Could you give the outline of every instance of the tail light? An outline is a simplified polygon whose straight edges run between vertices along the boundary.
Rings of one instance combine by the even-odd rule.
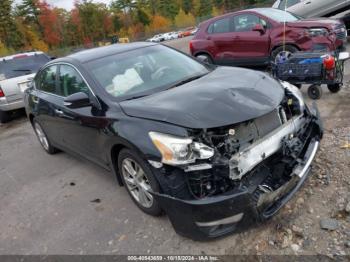
[[[323,63],[326,70],[331,70],[335,68],[335,58],[332,56],[330,55],[328,56],[323,59]]]
[[[189,43],[189,45],[190,53],[193,54],[193,44],[191,40]]]
[[[1,87],[0,88],[0,98],[3,97],[5,97],[5,93],[3,91]]]

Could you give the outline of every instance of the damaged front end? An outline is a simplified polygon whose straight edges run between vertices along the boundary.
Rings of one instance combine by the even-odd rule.
[[[294,194],[300,187],[306,178],[310,170],[312,162],[316,154],[323,131],[316,105],[311,110],[305,105],[299,91],[287,83],[283,83],[285,90],[285,96],[280,105],[271,112],[260,117],[230,126],[198,130],[189,130],[191,141],[187,142],[193,146],[194,157],[187,157],[188,163],[180,165],[167,164],[163,151],[163,164],[151,162],[155,174],[161,186],[161,193],[152,193],[166,212],[177,233],[193,239],[200,240],[221,236],[234,231],[239,231],[254,222],[268,219],[278,211]],[[178,147],[180,154],[182,149]]]

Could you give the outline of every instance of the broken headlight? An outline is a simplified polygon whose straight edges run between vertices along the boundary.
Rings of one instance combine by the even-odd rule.
[[[286,89],[298,100],[300,107],[300,112],[303,112],[305,108],[305,104],[303,96],[300,90],[295,86],[287,82],[281,81],[281,83],[285,89]]]
[[[155,132],[150,132],[149,135],[153,143],[161,154],[163,163],[171,165],[182,165],[186,164],[193,163],[198,159],[208,159],[214,155],[214,149],[202,143],[194,142],[192,138],[184,138],[161,133]]]

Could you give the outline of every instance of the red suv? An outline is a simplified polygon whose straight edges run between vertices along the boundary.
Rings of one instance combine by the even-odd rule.
[[[284,51],[290,54],[299,50],[307,51],[316,50],[332,50],[344,48],[347,38],[345,26],[341,21],[326,18],[304,19],[291,13],[276,9],[270,8],[257,8],[226,14],[206,21],[201,24],[197,33],[190,43],[190,51],[193,56],[204,56],[209,62],[224,65],[263,65],[275,60]]]

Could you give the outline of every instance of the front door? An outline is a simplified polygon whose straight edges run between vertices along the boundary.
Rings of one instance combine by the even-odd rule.
[[[105,118],[96,116],[99,111],[93,105],[85,107],[73,109],[67,107],[63,104],[59,109],[61,112],[60,118],[65,122],[62,126],[62,131],[65,133],[62,137],[62,143],[68,148],[91,160],[99,163],[106,162],[105,156],[102,154],[103,144],[101,136],[101,132],[107,124]],[[63,99],[68,96],[78,92],[84,92],[92,99],[90,100],[96,99],[79,72],[73,66],[66,64],[62,64],[59,68],[59,72],[58,83]]]
[[[232,18],[233,20],[235,40],[233,42],[233,47],[234,57],[235,63],[242,65],[246,64],[251,65],[260,64],[265,63],[269,61],[270,31],[270,27],[267,22],[255,14],[248,14],[243,14],[237,15]],[[253,31],[253,28],[258,24],[262,25],[265,29],[264,33]]]

